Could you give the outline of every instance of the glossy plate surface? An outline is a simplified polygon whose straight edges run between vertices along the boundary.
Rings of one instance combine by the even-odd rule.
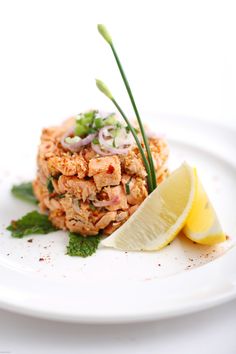
[[[128,253],[100,248],[96,254],[86,259],[74,258],[65,255],[67,236],[63,231],[47,235],[30,236],[20,240],[11,238],[5,228],[12,219],[16,219],[34,208],[13,198],[9,191],[12,184],[34,178],[37,137],[33,134],[15,150],[15,145],[2,160],[0,175],[0,191],[1,195],[0,214],[0,308],[39,317],[84,323],[116,323],[157,319],[179,315],[200,310],[227,301],[236,296],[236,249],[234,245],[236,238],[235,204],[236,198],[236,132],[225,127],[188,118],[172,117],[161,117],[153,115],[153,119],[148,122],[157,133],[165,133],[170,145],[170,164],[171,171],[185,161],[196,166],[200,177],[213,203],[229,239],[227,242],[216,247],[197,246],[183,237],[177,238],[172,244],[161,251],[149,253]],[[29,145],[34,147],[29,150]]]

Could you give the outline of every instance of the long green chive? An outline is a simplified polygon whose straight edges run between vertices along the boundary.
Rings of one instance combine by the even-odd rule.
[[[156,181],[156,174],[154,166],[153,159],[151,153],[150,148],[146,134],[139,114],[133,95],[128,81],[117,53],[113,44],[112,38],[111,37],[105,26],[101,24],[100,23],[97,27],[99,32],[105,40],[110,46],[112,50],[114,56],[121,75],[124,83],[132,105],[136,116],[138,121],[143,140],[146,150],[150,166],[151,174],[152,178],[153,188],[155,189],[157,184]]]
[[[130,123],[128,118],[126,116],[121,108],[117,102],[114,98],[107,86],[100,80],[96,80],[96,84],[98,89],[107,97],[111,100],[118,110],[124,119],[128,126],[135,140],[141,154],[142,158],[147,173],[148,189],[150,194],[154,190],[153,185],[150,167],[144,151],[136,133],[133,127]]]

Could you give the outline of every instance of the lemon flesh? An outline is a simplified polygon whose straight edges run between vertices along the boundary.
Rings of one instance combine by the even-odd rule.
[[[213,245],[222,242],[226,240],[226,236],[223,232],[215,211],[200,181],[196,174],[196,189],[195,196],[192,209],[190,214],[183,229],[184,234],[190,239],[198,243],[208,245]]]
[[[196,178],[194,170],[185,163],[176,170],[149,195],[134,214],[117,230],[110,236],[102,241],[103,246],[111,247],[122,250],[130,250],[134,251],[145,250],[158,250],[164,247],[176,237],[178,233],[183,227],[190,213],[194,199]]]

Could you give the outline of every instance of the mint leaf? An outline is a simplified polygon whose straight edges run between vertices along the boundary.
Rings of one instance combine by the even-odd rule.
[[[27,182],[17,185],[13,185],[11,192],[15,197],[24,201],[29,202],[35,204],[39,203],[38,202],[34,194],[32,184],[31,182]]]
[[[28,235],[35,234],[47,234],[51,232],[57,231],[57,230],[52,224],[47,215],[41,214],[36,211],[32,211],[27,214],[20,219],[16,221],[13,220],[9,226],[8,225],[7,230],[11,232],[11,236],[17,238],[21,238]]]
[[[69,233],[69,243],[67,247],[67,254],[71,256],[76,256],[85,257],[83,258],[90,256],[94,253],[95,253],[98,247],[100,240],[100,235],[93,236],[89,236],[85,237],[78,234],[73,233]]]

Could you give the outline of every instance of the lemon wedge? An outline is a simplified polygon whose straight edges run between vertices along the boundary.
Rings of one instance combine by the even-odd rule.
[[[195,172],[190,166],[185,163],[176,170],[149,195],[144,201],[133,215],[118,229],[110,236],[103,240],[102,243],[104,246],[111,247],[122,250],[130,250],[134,251],[145,250],[158,250],[164,247],[176,237],[178,233],[184,226],[192,208],[195,192],[195,185],[196,181]]]
[[[226,240],[226,236],[223,232],[215,211],[203,187],[201,182],[196,173],[196,190],[192,209],[188,217],[185,225],[183,229],[184,234],[190,239],[198,243],[208,245],[213,245],[222,242]]]

